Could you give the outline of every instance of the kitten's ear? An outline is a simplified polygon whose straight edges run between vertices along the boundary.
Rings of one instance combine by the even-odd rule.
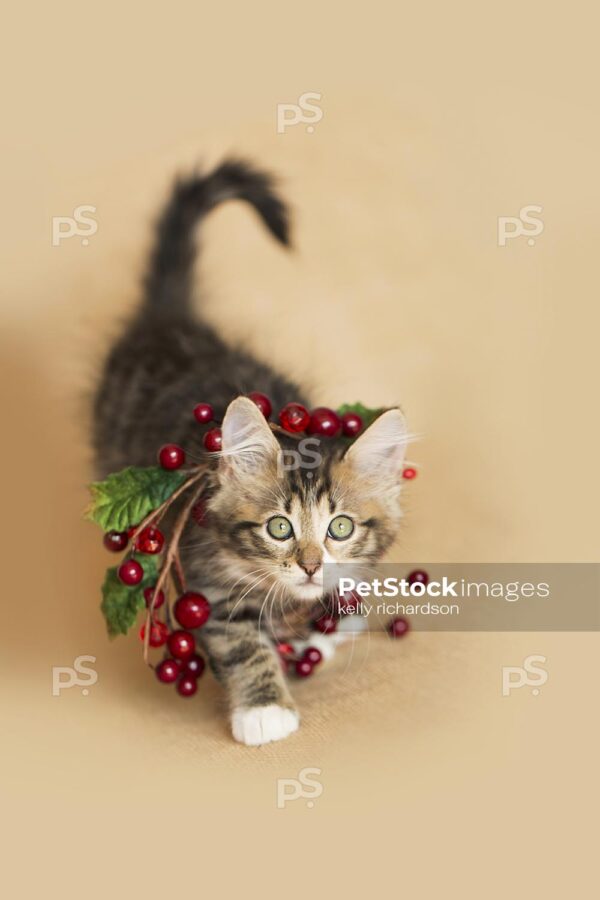
[[[221,465],[241,474],[250,474],[259,470],[276,459],[280,451],[280,447],[265,417],[252,400],[246,397],[238,397],[230,403],[226,411],[222,426],[222,436]]]
[[[395,477],[399,476],[402,467],[409,438],[405,418],[399,409],[394,408],[382,413],[355,441],[351,446],[345,456],[345,460],[351,464],[357,472],[363,475],[369,475],[386,474]]]

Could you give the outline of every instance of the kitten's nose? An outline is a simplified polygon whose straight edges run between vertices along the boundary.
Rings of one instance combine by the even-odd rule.
[[[310,578],[316,573],[321,566],[322,558],[319,548],[315,546],[306,546],[301,552],[298,559],[298,564]]]

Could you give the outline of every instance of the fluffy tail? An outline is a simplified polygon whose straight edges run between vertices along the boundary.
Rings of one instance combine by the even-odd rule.
[[[243,199],[254,207],[273,236],[284,245],[289,246],[289,221],[286,207],[276,194],[271,176],[240,160],[225,160],[209,175],[188,177],[177,182],[171,197],[158,222],[155,243],[145,281],[146,309],[168,308],[172,312],[186,313],[190,299],[195,251],[194,228],[213,207],[227,199]]]

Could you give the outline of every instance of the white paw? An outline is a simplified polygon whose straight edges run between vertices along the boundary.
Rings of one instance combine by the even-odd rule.
[[[260,745],[271,741],[282,740],[298,729],[299,725],[299,717],[298,712],[272,704],[267,706],[235,709],[232,714],[231,723],[233,736],[236,741],[253,746]]]

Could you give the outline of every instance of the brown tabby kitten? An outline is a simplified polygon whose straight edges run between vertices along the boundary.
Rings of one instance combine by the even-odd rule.
[[[154,465],[156,448],[167,441],[182,444],[191,460],[202,455],[201,430],[189,413],[197,401],[209,399],[223,423],[223,448],[210,490],[206,528],[190,521],[182,540],[182,560],[190,588],[204,593],[213,605],[211,617],[197,635],[214,672],[227,691],[234,739],[254,745],[284,738],[298,728],[299,717],[273,646],[275,640],[306,638],[309,625],[323,604],[323,570],[326,563],[370,564],[379,559],[393,540],[401,515],[399,500],[402,462],[408,435],[402,414],[395,408],[381,415],[350,447],[340,440],[313,438],[306,460],[294,467],[284,465],[284,451],[299,448],[295,439],[274,434],[255,404],[242,395],[254,390],[268,394],[276,410],[291,400],[305,402],[300,389],[243,351],[227,346],[211,327],[194,319],[190,312],[195,254],[195,225],[218,203],[229,198],[248,200],[280,243],[288,244],[288,215],[268,176],[239,161],[226,161],[206,177],[194,176],[178,183],[158,223],[156,240],[145,281],[142,305],[107,359],[95,404],[94,442],[99,477],[130,465]],[[319,646],[327,657],[332,639],[320,636]]]

